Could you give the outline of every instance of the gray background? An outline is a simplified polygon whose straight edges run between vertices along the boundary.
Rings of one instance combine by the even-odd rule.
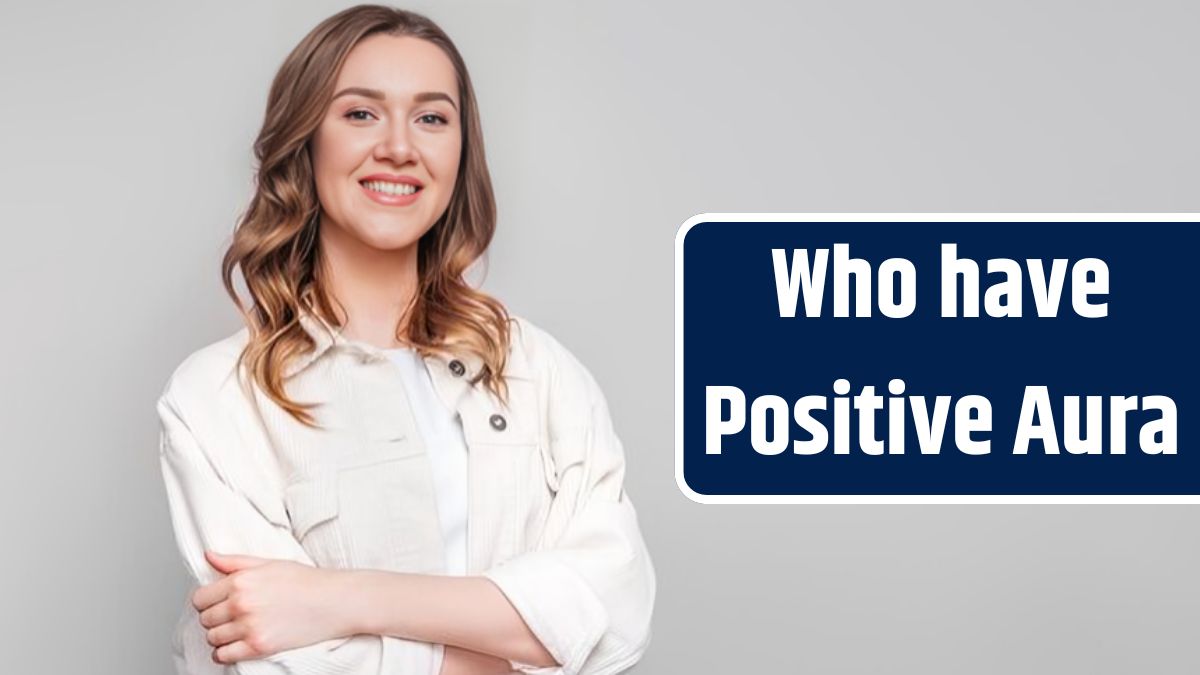
[[[879,2],[600,3],[413,3],[441,23],[461,46],[477,85],[502,219],[484,287],[558,336],[597,374],[628,450],[628,483],[660,576],[653,639],[639,673],[1195,673],[1198,586],[1195,506],[712,506],[690,502],[673,479],[673,237],[682,221],[701,211],[907,211],[1198,212],[1197,4],[1186,2]],[[238,318],[219,285],[218,264],[236,215],[250,196],[251,147],[274,70],[302,34],[346,2],[5,2],[0,10],[0,133],[4,244],[0,278],[4,468],[0,475],[3,673],[168,673],[168,635],[186,594],[185,574],[174,547],[157,460],[154,403],[171,369],[191,351],[238,329]]]

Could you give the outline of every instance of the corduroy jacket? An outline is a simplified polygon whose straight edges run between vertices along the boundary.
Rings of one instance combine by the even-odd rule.
[[[161,424],[160,457],[175,539],[193,583],[208,584],[221,576],[204,559],[204,550],[286,559],[321,567],[364,568],[431,574],[445,571],[430,463],[394,364],[381,349],[346,337],[314,313],[299,318],[316,347],[284,369],[284,386],[292,400],[321,403],[313,412],[322,430],[297,423],[255,385],[239,382],[234,363],[249,337],[247,328],[192,353],[173,371],[156,406]],[[600,675],[622,671],[638,660],[648,645],[656,579],[633,506],[624,489],[624,450],[612,424],[606,400],[593,376],[558,340],[522,317],[513,316],[512,346],[505,372],[510,397],[506,405],[473,380],[482,361],[467,351],[424,358],[439,397],[460,416],[469,456],[468,573],[483,575],[495,582],[562,668],[540,668],[513,662],[514,670],[527,673]],[[180,675],[221,673],[319,675],[432,675],[438,645],[388,636],[360,635],[336,639],[229,666],[216,664],[189,596],[175,630],[172,651]]]

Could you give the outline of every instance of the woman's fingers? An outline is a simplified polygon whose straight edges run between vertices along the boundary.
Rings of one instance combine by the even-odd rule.
[[[240,623],[236,622],[223,623],[207,630],[206,634],[206,638],[209,644],[215,647],[219,647],[233,643],[245,637],[246,631]]]
[[[211,583],[200,587],[195,590],[191,597],[191,601],[194,608],[198,611],[202,611],[228,597],[232,576],[228,576]]]
[[[226,600],[210,607],[199,614],[199,623],[206,628],[212,628],[234,620],[235,616],[232,607],[232,603]]]
[[[214,662],[224,664],[229,664],[240,661],[256,658],[257,656],[247,643],[241,640],[214,649],[212,658]]]

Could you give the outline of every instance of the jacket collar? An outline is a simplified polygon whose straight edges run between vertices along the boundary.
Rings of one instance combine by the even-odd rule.
[[[384,350],[368,343],[348,338],[343,335],[343,328],[331,324],[307,308],[300,309],[299,323],[314,342],[314,347],[311,351],[296,358],[285,368],[283,375],[287,379],[303,370],[331,349],[339,348],[358,353],[364,361],[388,359]],[[450,372],[456,380],[471,381],[478,375],[483,366],[483,361],[477,354],[454,344],[448,344],[446,348],[451,355],[437,354],[422,357],[432,372]],[[458,368],[450,365],[456,361],[463,366],[462,373],[453,372]]]

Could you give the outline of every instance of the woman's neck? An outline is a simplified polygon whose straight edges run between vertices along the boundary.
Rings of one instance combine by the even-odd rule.
[[[417,242],[403,249],[389,250],[375,249],[334,227],[322,227],[320,244],[326,290],[336,299],[334,310],[340,314],[337,318],[343,324],[342,335],[349,339],[364,342],[382,349],[408,346],[396,340],[396,327],[417,290]]]

